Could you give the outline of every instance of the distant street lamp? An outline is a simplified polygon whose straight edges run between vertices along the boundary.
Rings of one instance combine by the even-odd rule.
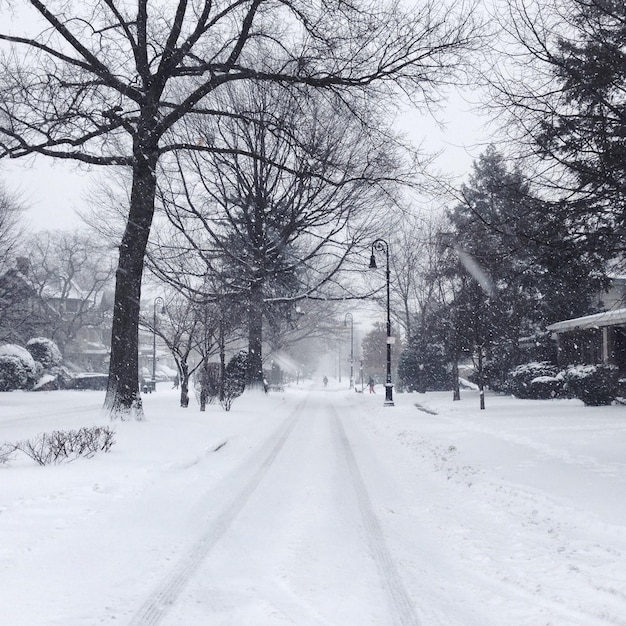
[[[387,307],[387,351],[386,355],[387,363],[387,367],[385,389],[385,406],[394,406],[392,390],[393,386],[391,376],[391,347],[393,339],[391,335],[390,300],[390,276],[389,253],[389,245],[384,239],[376,239],[372,244],[372,250],[369,267],[371,269],[377,269],[375,255],[375,251],[386,252],[386,285]]]
[[[347,321],[350,320],[350,348],[351,346],[350,355],[350,378],[349,387],[351,390],[354,386],[354,372],[353,365],[354,361],[353,346],[353,315],[349,312],[345,314],[344,321],[344,326],[347,325]]]
[[[152,380],[153,390],[156,391],[156,341],[157,319],[157,306],[160,305],[164,308],[164,301],[162,297],[158,296],[154,299],[153,310],[153,344],[152,367]]]

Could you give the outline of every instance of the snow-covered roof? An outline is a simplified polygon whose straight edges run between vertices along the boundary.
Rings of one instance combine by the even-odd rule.
[[[559,332],[597,328],[610,326],[626,324],[626,308],[620,308],[582,317],[561,321],[548,326],[547,330],[553,332]]]
[[[91,298],[88,292],[84,290],[73,280],[66,281],[58,277],[51,277],[48,282],[43,288],[41,294],[46,299],[73,299],[85,301]]]

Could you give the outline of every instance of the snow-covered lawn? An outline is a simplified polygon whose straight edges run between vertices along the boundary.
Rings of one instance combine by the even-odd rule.
[[[110,422],[100,411],[104,393],[84,391],[0,394],[0,441],[19,441],[45,431],[112,424],[117,437],[111,453],[43,468],[21,455],[0,466],[0,623],[7,626],[59,626],[121,624],[353,626],[403,624],[451,626],[584,626],[626,624],[626,406],[587,408],[578,401],[525,401],[488,394],[486,411],[479,411],[477,392],[464,391],[460,402],[451,402],[451,394],[395,394],[396,407],[383,407],[383,395],[358,394],[331,384],[329,388],[289,388],[283,393],[238,398],[229,414],[212,405],[202,414],[194,404],[187,411],[177,407],[177,392],[163,384],[157,393],[145,395],[146,422]]]

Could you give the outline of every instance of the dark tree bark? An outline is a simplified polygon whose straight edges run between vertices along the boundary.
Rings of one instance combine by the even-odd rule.
[[[190,374],[188,365],[185,361],[178,364],[178,368],[180,379],[180,404],[182,408],[188,408],[189,402],[189,384]]]
[[[138,141],[135,150],[136,159],[133,169],[133,180],[128,222],[120,245],[114,304],[111,343],[111,358],[105,406],[113,416],[127,417],[131,415],[141,420],[143,414],[141,397],[138,391],[138,338],[142,275],[147,245],[155,208],[157,151],[155,147]]]
[[[249,305],[248,330],[248,354],[246,378],[246,387],[254,389],[263,389],[263,363],[262,354],[263,336],[262,332],[263,326],[263,311],[264,307],[263,292],[263,284],[257,281],[253,283],[250,290]]]

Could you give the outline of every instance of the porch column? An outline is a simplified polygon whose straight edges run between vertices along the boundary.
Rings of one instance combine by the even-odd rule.
[[[614,343],[614,338],[613,327],[608,326],[604,326],[602,329],[602,362],[605,364],[615,364]]]

